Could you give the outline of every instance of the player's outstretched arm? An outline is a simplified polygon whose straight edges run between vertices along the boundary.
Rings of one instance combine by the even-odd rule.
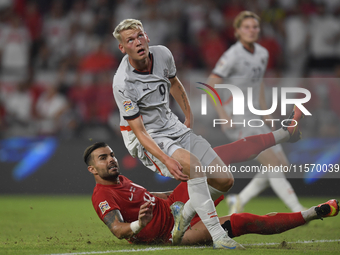
[[[157,158],[164,164],[165,164],[170,172],[174,177],[176,179],[182,181],[186,181],[189,179],[188,176],[182,173],[182,169],[183,169],[179,162],[165,154],[159,147],[146,130],[143,122],[140,116],[139,117],[132,120],[128,120],[129,125],[141,144],[143,145],[145,149]]]
[[[130,223],[125,223],[119,210],[113,210],[108,213],[103,219],[105,223],[113,234],[119,239],[128,238],[132,237],[134,234],[138,234],[152,219],[153,215],[152,210],[153,208],[150,201],[141,205],[139,212],[138,221]]]
[[[170,79],[171,85],[170,92],[171,94],[174,98],[181,108],[185,116],[185,120],[184,124],[189,128],[192,126],[193,122],[193,115],[190,107],[190,103],[186,92],[184,87],[176,75],[175,77]]]

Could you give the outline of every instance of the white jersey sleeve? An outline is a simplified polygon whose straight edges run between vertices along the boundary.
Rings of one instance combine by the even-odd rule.
[[[176,71],[177,73],[175,62],[172,54],[169,49],[166,48],[169,53],[169,58],[168,62],[169,70],[169,74],[168,76],[170,79],[175,77],[176,75]]]
[[[224,78],[230,76],[233,71],[233,68],[236,64],[237,60],[236,56],[232,50],[230,49],[229,49],[221,56],[212,72],[213,73],[219,76]]]
[[[158,47],[154,47],[150,48],[154,51],[157,50],[157,52],[159,51],[161,56],[160,56],[164,62],[166,66],[166,68],[162,71],[165,72],[161,75],[170,79],[175,77],[177,72],[175,62],[173,56],[171,52],[167,47],[163,46],[156,46]]]

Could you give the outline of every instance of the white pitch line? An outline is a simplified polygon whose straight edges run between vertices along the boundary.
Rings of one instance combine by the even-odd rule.
[[[192,249],[198,249],[207,248],[207,246],[184,246],[180,247],[163,247],[155,248],[133,249],[129,250],[125,249],[126,250],[112,250],[102,251],[84,252],[68,253],[64,253],[48,254],[51,255],[77,255],[98,254],[114,253],[131,252],[146,252],[150,251],[167,250],[171,250]],[[340,242],[340,239],[336,239],[332,240],[310,240],[291,242],[286,242],[289,244],[300,244],[319,243],[323,243]],[[259,246],[270,245],[268,246],[274,245],[278,245],[282,243],[255,243],[253,244],[243,244],[243,246]]]
[[[117,250],[99,251],[88,252],[70,253],[64,253],[48,254],[51,255],[77,255],[96,254],[102,254],[111,253],[134,252],[146,252],[150,251],[167,250],[172,250],[191,249],[197,249],[206,248],[209,246],[184,246],[180,247],[165,247],[153,248],[153,247],[141,249],[122,250]]]

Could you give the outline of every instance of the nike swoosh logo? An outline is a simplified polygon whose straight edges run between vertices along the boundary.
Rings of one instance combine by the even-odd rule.
[[[232,247],[226,246],[224,245],[220,245],[223,247],[229,249],[235,249],[236,247],[237,246]]]
[[[133,193],[131,193],[131,197],[129,197],[129,200],[132,201],[133,197]]]
[[[216,212],[214,211],[210,213],[207,214],[210,215],[214,213]]]

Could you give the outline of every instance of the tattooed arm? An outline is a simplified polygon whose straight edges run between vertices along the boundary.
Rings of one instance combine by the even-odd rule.
[[[111,211],[105,216],[103,220],[110,230],[116,237],[120,239],[124,238],[128,238],[132,236],[133,234],[129,223],[124,223],[123,218],[119,210],[116,209]]]
[[[135,233],[132,231],[131,227],[131,223],[125,223],[121,214],[120,211],[116,209],[111,211],[104,217],[104,221],[105,223],[113,234],[119,239],[132,237]],[[152,211],[152,207],[151,202],[147,202],[140,206],[140,208],[138,218],[140,229],[140,230],[146,226],[151,220],[153,216]]]
[[[183,85],[182,84],[176,75],[175,77],[170,79],[171,85],[170,92],[171,94],[175,99],[181,108],[185,116],[185,120],[184,124],[188,127],[189,127],[189,129],[193,122],[193,115],[191,111],[189,100],[186,92]]]

